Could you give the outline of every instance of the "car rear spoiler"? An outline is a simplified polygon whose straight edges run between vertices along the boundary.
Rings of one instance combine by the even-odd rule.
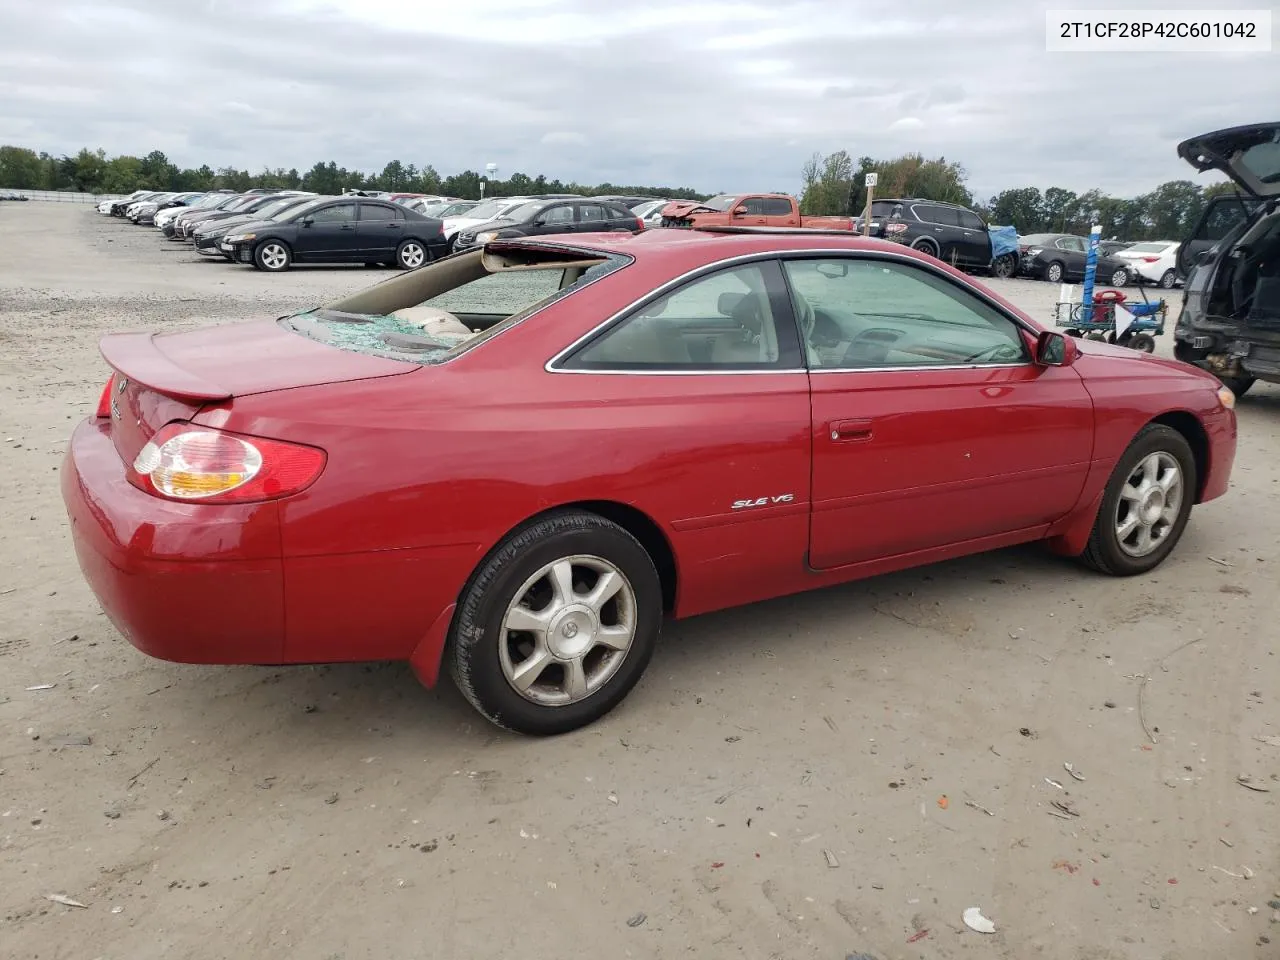
[[[101,355],[112,368],[130,380],[157,392],[176,398],[210,402],[231,399],[234,395],[228,390],[201,378],[174,363],[157,346],[151,333],[112,334],[101,340],[99,346]]]

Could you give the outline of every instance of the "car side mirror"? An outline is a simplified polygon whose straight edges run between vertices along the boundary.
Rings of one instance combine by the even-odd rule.
[[[733,212],[733,216],[742,216],[747,214],[747,208],[744,204],[735,208]]]
[[[1074,360],[1076,349],[1065,334],[1054,331],[1044,331],[1039,334],[1036,345],[1035,362],[1040,366],[1067,366]]]
[[[314,222],[314,218],[310,216],[307,216],[300,221],[300,224],[305,227],[311,227]]]

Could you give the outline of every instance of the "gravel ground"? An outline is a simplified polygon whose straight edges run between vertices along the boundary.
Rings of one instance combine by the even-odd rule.
[[[155,233],[78,207],[33,203],[0,208],[0,542],[11,561],[0,583],[0,953],[6,958],[202,958],[649,957],[1105,958],[1264,957],[1280,955],[1279,868],[1280,718],[1274,645],[1280,560],[1275,464],[1280,460],[1280,390],[1262,386],[1240,403],[1241,442],[1231,494],[1197,511],[1177,552],[1153,577],[1105,580],[1032,548],[1005,551],[672,624],[642,684],[614,714],[584,732],[544,742],[508,736],[479,719],[448,684],[426,693],[403,665],[249,668],[179,666],[149,659],[118,638],[81,580],[68,540],[56,473],[72,422],[92,411],[106,372],[94,346],[104,332],[229,322],[305,306],[388,275],[386,270],[315,268],[274,276],[199,258]],[[994,286],[1042,319],[1058,294],[1052,285],[1012,280]],[[968,931],[960,915],[976,905],[996,924],[994,936]],[[1056,816],[1055,800],[1080,814]]]

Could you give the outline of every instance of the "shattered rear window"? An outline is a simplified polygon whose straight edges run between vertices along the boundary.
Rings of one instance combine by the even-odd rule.
[[[570,251],[561,251],[545,263],[488,272],[421,300],[410,292],[429,283],[434,265],[413,272],[419,282],[407,274],[384,283],[397,283],[411,295],[397,297],[387,285],[387,295],[381,295],[382,284],[332,305],[281,318],[279,322],[291,331],[340,349],[418,364],[442,363],[497,335],[527,317],[630,263],[630,257],[582,251],[581,258],[601,261],[584,269],[575,281],[563,286],[567,268],[562,261]],[[379,303],[379,311],[368,311],[365,303],[358,309],[344,309],[341,304],[363,300]]]

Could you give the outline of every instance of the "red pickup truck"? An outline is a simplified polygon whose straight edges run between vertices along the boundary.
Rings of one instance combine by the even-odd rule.
[[[694,228],[708,226],[758,226],[848,230],[853,230],[853,219],[849,217],[802,217],[795,197],[783,194],[745,194],[740,195],[719,195],[705,201],[672,201],[663,208],[661,225],[665,227]]]

